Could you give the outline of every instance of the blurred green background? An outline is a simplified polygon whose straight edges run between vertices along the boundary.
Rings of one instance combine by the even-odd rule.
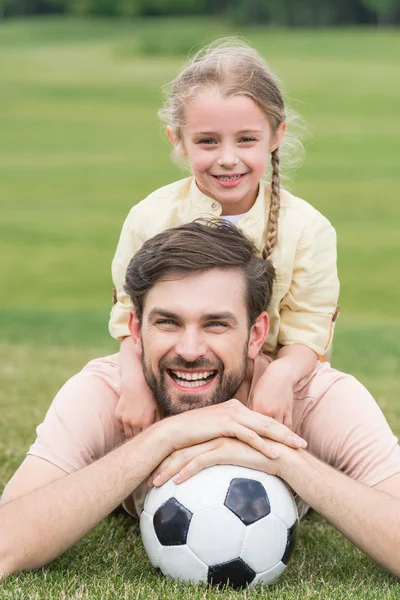
[[[278,18],[264,16],[265,24],[251,25],[228,2],[220,3],[220,15],[125,18],[77,17],[70,14],[4,19],[0,24],[0,285],[0,374],[2,385],[0,400],[0,491],[22,459],[56,389],[91,357],[116,351],[119,345],[108,336],[107,325],[111,299],[110,265],[123,221],[131,206],[156,188],[187,175],[170,162],[170,146],[155,115],[162,102],[162,86],[177,74],[191,49],[223,35],[241,34],[258,48],[281,79],[286,100],[304,119],[308,128],[305,159],[296,172],[291,173],[286,187],[321,210],[337,228],[342,312],[335,332],[333,365],[361,377],[377,398],[396,433],[400,434],[400,316],[400,234],[400,122],[399,35],[396,27],[397,7],[378,12],[366,3],[347,3],[359,7],[369,25],[338,27],[277,27]],[[271,593],[270,598],[399,598],[399,586],[316,517],[303,527],[293,568]],[[117,585],[102,589],[104,563],[81,567],[85,551],[118,552],[107,524],[43,576],[27,575],[0,586],[0,598],[121,598],[202,597],[169,587],[163,596],[144,558],[135,529],[137,558],[144,570],[144,588],[134,579],[128,590],[142,589],[143,595],[125,596]],[[92,586],[94,569],[98,568],[100,591],[79,595],[74,584]],[[114,573],[124,581],[129,565],[122,558]],[[68,581],[74,592],[63,597],[56,583]],[[11,14],[11,5],[2,1],[3,17]],[[44,12],[45,2],[31,2],[30,6]],[[344,573],[344,588],[338,584],[337,573]],[[57,10],[66,12],[68,3],[59,2]],[[334,550],[328,557],[327,541]]]

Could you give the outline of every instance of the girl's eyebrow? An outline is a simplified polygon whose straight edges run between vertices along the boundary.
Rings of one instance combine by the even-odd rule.
[[[236,134],[234,135],[254,134],[258,134],[262,133],[262,129],[244,129],[234,133]],[[211,131],[205,132],[207,131],[203,131],[197,132],[196,131],[192,134],[196,136],[198,135],[203,136],[219,136],[220,134],[221,133]]]

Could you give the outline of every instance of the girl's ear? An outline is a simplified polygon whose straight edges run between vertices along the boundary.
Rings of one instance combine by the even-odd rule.
[[[142,345],[139,319],[137,317],[135,309],[131,309],[129,317],[128,325],[132,339],[134,343],[135,351],[138,355],[142,355]]]
[[[270,152],[272,152],[278,148],[279,148],[286,130],[286,123],[282,122],[279,126],[276,132],[271,141],[270,148]]]
[[[166,133],[171,143],[174,147],[177,145],[177,142],[174,130],[169,126],[167,126],[166,131]]]
[[[269,328],[269,318],[267,312],[262,312],[257,318],[255,322],[251,328],[250,333],[248,345],[248,358],[255,359],[261,350],[267,336]]]

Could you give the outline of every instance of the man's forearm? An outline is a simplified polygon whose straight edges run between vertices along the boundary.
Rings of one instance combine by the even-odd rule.
[[[304,500],[338,529],[348,539],[382,566],[395,575],[400,576],[400,500],[376,489],[365,486],[323,463],[304,450],[290,451],[291,456],[280,474],[296,492]]]
[[[38,568],[51,561],[79,540],[100,522],[140,484],[171,450],[170,445],[161,432],[161,428],[155,426],[126,443],[91,465],[71,474],[56,480],[41,488],[0,507],[0,576],[24,569]]]

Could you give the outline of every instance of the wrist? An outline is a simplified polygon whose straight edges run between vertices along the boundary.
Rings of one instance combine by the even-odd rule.
[[[281,380],[291,384],[293,387],[298,381],[297,375],[294,371],[290,361],[286,360],[284,356],[283,358],[277,358],[272,362],[271,362],[266,371],[270,375],[272,374],[275,380]]]

